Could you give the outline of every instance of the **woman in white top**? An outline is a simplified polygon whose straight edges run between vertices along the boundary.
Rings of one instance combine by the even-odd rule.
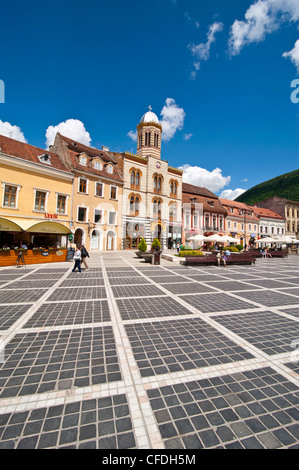
[[[74,267],[72,271],[73,272],[75,272],[77,267],[78,267],[79,272],[81,273],[81,251],[79,247],[76,247],[76,250],[74,254],[74,258],[73,258],[75,262]]]

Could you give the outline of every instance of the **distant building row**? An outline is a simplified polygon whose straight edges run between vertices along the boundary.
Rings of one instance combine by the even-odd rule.
[[[219,198],[207,189],[183,183],[181,170],[169,166],[168,162],[161,160],[161,142],[162,128],[156,115],[149,110],[142,118],[137,127],[137,154],[111,152],[106,146],[100,150],[77,142],[58,133],[52,147],[47,151],[0,135],[0,247],[17,245],[22,241],[33,246],[66,246],[69,235],[77,245],[84,244],[90,250],[136,249],[142,236],[149,245],[154,238],[158,238],[164,248],[172,246],[173,242],[185,243],[186,239],[198,233],[209,235],[214,233],[227,234],[240,239],[242,244],[247,244],[251,235],[257,237],[280,235],[295,235],[299,229],[299,204],[274,198],[256,207]]]

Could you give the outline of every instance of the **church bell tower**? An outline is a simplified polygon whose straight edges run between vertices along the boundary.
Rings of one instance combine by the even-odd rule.
[[[141,119],[137,127],[137,155],[143,157],[151,156],[160,160],[161,158],[161,143],[162,127],[155,113],[152,112],[151,106],[149,106],[149,111],[144,114]]]

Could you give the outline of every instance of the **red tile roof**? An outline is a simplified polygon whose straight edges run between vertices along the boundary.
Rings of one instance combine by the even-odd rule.
[[[218,196],[213,193],[206,188],[202,187],[200,187],[186,183],[183,183],[182,186],[182,192],[194,195],[204,196],[206,197],[218,199]]]
[[[43,149],[0,135],[0,152],[6,155],[19,158],[33,163],[38,164],[42,167],[53,168],[57,170],[61,170],[69,173],[69,170],[57,154],[53,153],[50,151]],[[38,157],[43,155],[47,153],[50,157],[51,166],[47,163],[42,162]]]
[[[114,180],[117,182],[123,182],[123,180],[117,167],[116,168],[117,161],[109,152],[91,147],[89,147],[74,140],[64,136],[58,133],[58,137],[65,143],[71,165],[73,170],[78,170],[78,171],[91,173],[99,177],[108,178],[106,179]],[[98,157],[103,162],[103,169],[99,170],[95,168],[92,163],[94,158]],[[79,157],[82,153],[86,154],[87,158],[87,165],[85,166],[79,163]],[[106,168],[109,163],[111,163],[113,167],[113,173],[109,173]]]
[[[214,199],[210,197],[183,193],[182,196],[182,203],[185,204],[202,204],[203,206],[203,211],[209,212],[212,213],[217,213],[226,215],[227,211],[226,210],[221,204],[216,195]]]
[[[252,215],[246,214],[246,220],[250,220],[257,221],[259,220],[257,216],[255,215],[253,207],[247,205],[247,204],[231,200],[220,198],[220,201],[222,205],[226,208],[227,208],[227,213],[229,216],[236,217],[242,219],[244,219],[244,214],[241,214],[238,212],[244,210],[252,212]],[[237,209],[232,213],[229,209],[228,211],[229,207],[231,209]]]
[[[279,219],[283,221],[285,220],[284,217],[281,216],[275,212],[270,209],[251,206],[253,209],[256,215],[261,218],[266,218]]]

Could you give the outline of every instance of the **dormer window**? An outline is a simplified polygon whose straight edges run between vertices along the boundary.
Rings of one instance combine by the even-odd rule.
[[[94,164],[94,168],[98,170],[102,170],[102,163],[99,161],[95,161]]]
[[[113,169],[112,165],[108,165],[107,169],[108,173],[112,174],[113,173]]]
[[[87,160],[85,155],[81,155],[79,159],[79,163],[82,165],[86,166],[86,164]]]
[[[51,165],[51,158],[49,154],[47,153],[44,154],[40,156],[38,156],[39,159],[41,163],[45,163],[49,165]]]

